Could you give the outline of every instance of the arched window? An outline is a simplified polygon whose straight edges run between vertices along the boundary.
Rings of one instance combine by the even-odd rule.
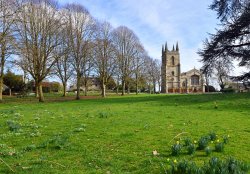
[[[171,61],[172,61],[172,65],[175,65],[175,60],[174,56],[172,56]]]
[[[176,75],[175,74],[173,70],[172,72],[172,76]]]
[[[199,85],[199,76],[198,75],[195,75],[191,76],[191,85]]]
[[[183,80],[182,87],[186,87],[186,82],[184,81]]]

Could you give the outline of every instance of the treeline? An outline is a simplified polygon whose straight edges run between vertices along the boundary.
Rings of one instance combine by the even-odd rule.
[[[85,7],[79,4],[68,4],[62,7],[55,0],[27,0],[23,1],[15,0],[0,0],[0,50],[1,54],[0,75],[0,100],[2,100],[2,92],[4,69],[8,61],[14,65],[19,67],[34,80],[39,101],[44,101],[42,86],[42,81],[49,76],[58,76],[62,83],[64,88],[64,96],[66,93],[66,89],[69,79],[75,79],[77,88],[76,99],[80,99],[80,87],[82,83],[82,79],[87,79],[93,74],[100,78],[102,92],[102,96],[106,97],[106,85],[111,78],[115,80],[117,86],[122,85],[122,95],[126,93],[125,88],[129,92],[131,82],[135,83],[137,93],[142,88],[146,88],[139,82],[144,81],[147,86],[148,90],[156,91],[156,85],[160,86],[160,62],[149,57],[140,40],[132,30],[125,26],[120,26],[114,29],[108,21],[100,21],[94,18]],[[87,90],[87,80],[83,84]]]

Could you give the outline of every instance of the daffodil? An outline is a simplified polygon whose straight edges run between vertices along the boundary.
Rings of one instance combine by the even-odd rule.
[[[179,141],[175,141],[177,142],[175,143],[179,145],[180,144]]]
[[[175,158],[174,163],[177,163],[177,160]]]
[[[227,135],[228,138],[230,138],[230,135]]]
[[[196,142],[198,141],[194,140],[194,144],[198,143]]]
[[[212,144],[215,142],[211,141]]]
[[[218,144],[220,141],[218,138],[217,140]]]

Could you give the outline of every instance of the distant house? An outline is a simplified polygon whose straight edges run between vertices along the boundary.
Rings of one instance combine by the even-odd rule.
[[[225,87],[226,88],[231,88],[235,90],[235,92],[249,92],[250,90],[250,88],[249,88],[241,82],[233,82],[229,81]]]
[[[88,91],[99,91],[101,89],[100,82],[99,78],[95,77],[89,77],[88,80]],[[76,84],[72,85],[71,85],[67,91],[72,92],[72,91],[76,91],[77,89],[77,88]],[[81,91],[84,91],[85,89],[84,85],[82,84],[80,88]]]
[[[9,90],[9,87],[4,84],[3,85],[2,90],[4,91]]]

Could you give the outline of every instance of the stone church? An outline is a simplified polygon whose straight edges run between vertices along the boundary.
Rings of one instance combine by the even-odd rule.
[[[161,70],[162,78],[161,93],[200,93],[205,92],[205,89],[203,77],[202,73],[198,70],[194,68],[186,72],[181,72],[181,67],[179,49],[178,43],[177,43],[175,48],[173,45],[172,51],[168,50],[167,44],[163,45],[162,50],[162,65]]]

